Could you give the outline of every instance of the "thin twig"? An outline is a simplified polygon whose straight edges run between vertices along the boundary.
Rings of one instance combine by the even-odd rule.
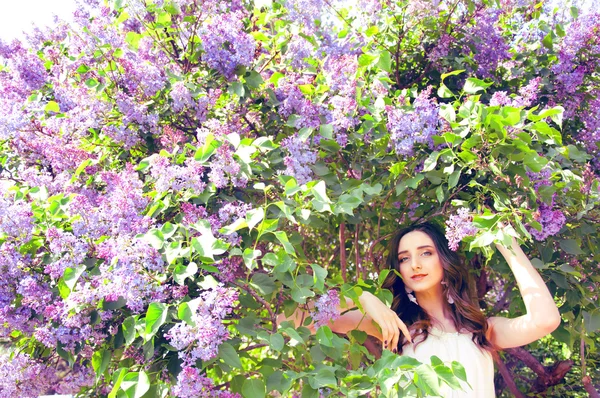
[[[339,232],[340,255],[341,272],[342,278],[345,283],[347,280],[347,262],[345,246],[345,233],[346,227],[344,222],[340,223]]]

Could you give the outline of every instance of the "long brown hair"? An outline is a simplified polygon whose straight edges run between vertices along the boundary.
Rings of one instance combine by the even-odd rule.
[[[392,239],[389,244],[388,264],[391,270],[382,286],[392,292],[394,297],[391,308],[396,312],[401,320],[408,325],[414,340],[418,345],[428,337],[431,320],[429,316],[421,307],[409,300],[404,282],[400,276],[400,270],[398,256],[400,240],[407,234],[414,231],[420,231],[428,235],[432,240],[439,256],[444,273],[443,280],[443,293],[454,300],[454,304],[447,304],[454,324],[458,331],[467,331],[473,333],[473,342],[481,348],[493,351],[494,347],[485,336],[488,328],[486,319],[479,307],[475,291],[471,286],[469,273],[457,253],[449,249],[446,237],[438,226],[429,222],[425,222],[407,227],[399,231]],[[398,345],[398,351],[402,352],[402,347],[407,341],[404,335]]]

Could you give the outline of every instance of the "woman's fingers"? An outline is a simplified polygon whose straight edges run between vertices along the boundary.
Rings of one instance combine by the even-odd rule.
[[[390,340],[389,342],[388,349],[392,351],[397,347],[398,335],[398,331],[396,327],[395,329],[395,323],[393,319],[393,318],[389,319],[388,318],[387,326],[389,329]]]
[[[382,330],[383,344],[383,349],[387,349],[388,348],[389,338],[389,331],[385,324],[381,323],[378,322]]]
[[[394,352],[395,353],[397,352],[398,344],[400,337],[399,330],[396,326],[396,322],[394,320],[390,326],[394,329],[394,336],[391,343],[390,350]]]
[[[412,343],[412,338],[408,329],[405,323],[403,322],[398,318],[397,317],[397,322],[399,330],[401,331],[409,342]]]

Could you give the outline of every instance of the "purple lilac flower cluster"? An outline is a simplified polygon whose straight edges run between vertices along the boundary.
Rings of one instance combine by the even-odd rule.
[[[286,167],[284,174],[295,177],[296,181],[300,185],[304,184],[312,180],[313,172],[309,165],[315,164],[317,157],[316,151],[310,149],[309,141],[302,141],[297,134],[286,138],[281,142],[281,146],[290,154],[284,158],[284,163]]]
[[[314,103],[301,92],[298,86],[304,84],[309,84],[313,82],[304,76],[291,74],[286,77],[279,80],[279,85],[275,92],[277,100],[280,101],[279,112],[283,118],[288,118],[292,115],[296,115],[295,127],[298,129],[305,128],[309,128],[318,129],[322,122],[321,118],[325,119],[327,124],[331,118],[330,112],[321,105]]]
[[[564,225],[567,219],[561,210],[555,209],[555,204],[556,192],[552,197],[550,205],[541,201],[537,200],[538,208],[538,212],[536,212],[535,219],[542,227],[540,231],[530,226],[527,229],[536,240],[541,241],[545,240],[550,236],[556,235]],[[545,186],[550,186],[553,184],[550,180],[552,173],[550,169],[546,167],[537,173],[529,172],[527,174],[533,184],[534,190],[537,192],[540,187]]]
[[[566,218],[563,212],[559,210],[553,210],[553,206],[539,201],[539,205],[538,209],[539,215],[536,216],[536,221],[540,223],[542,227],[541,231],[529,226],[528,230],[535,239],[539,241],[543,241],[550,236],[556,235],[564,225],[566,221]]]
[[[490,106],[502,106],[525,107],[531,106],[537,99],[541,78],[539,77],[532,79],[526,86],[519,88],[519,94],[511,98],[506,91],[499,91],[495,92],[490,100]]]
[[[473,236],[479,231],[472,223],[472,219],[467,208],[461,208],[457,210],[456,214],[450,216],[446,223],[446,231],[445,235],[448,241],[449,248],[453,251],[457,250],[461,241],[468,236]]]
[[[350,96],[355,96],[356,84],[356,75],[358,68],[358,61],[356,55],[348,54],[349,55],[335,56],[330,56],[326,58],[323,67],[325,78],[331,90],[337,91],[339,95]]]
[[[162,135],[159,137],[159,141],[162,147],[169,152],[173,152],[177,146],[178,148],[183,144],[188,141],[188,137],[180,130],[173,128],[169,126],[164,126]]]
[[[435,135],[440,124],[439,107],[435,99],[430,98],[432,88],[430,86],[428,89],[421,92],[415,100],[410,111],[389,106],[386,108],[388,116],[387,128],[390,133],[390,140],[397,154],[403,156],[413,156],[415,145],[420,144],[433,148],[433,136]]]
[[[201,359],[205,361],[212,359],[217,355],[219,346],[229,338],[229,332],[222,322],[225,317],[232,312],[233,306],[238,297],[238,293],[235,289],[218,286],[202,293],[200,302],[196,311],[191,318],[191,325],[185,322],[178,323],[168,331],[165,336],[173,347],[179,351],[179,355],[185,366],[191,366],[196,360]]]
[[[7,337],[14,331],[20,331],[29,335],[39,325],[39,321],[34,317],[34,309],[40,309],[38,305],[38,297],[40,301],[46,299],[45,293],[39,296],[29,294],[22,298],[26,300],[25,305],[19,306],[14,305],[20,291],[26,293],[27,286],[21,286],[20,281],[25,279],[27,275],[23,270],[29,264],[29,259],[21,255],[14,244],[9,242],[4,242],[0,247],[0,277],[0,318],[2,321],[0,324],[0,337]],[[29,303],[35,304],[34,308],[29,307]],[[43,301],[39,304],[42,304],[47,301]]]
[[[600,136],[600,116],[598,116],[600,89],[591,89],[585,84],[587,76],[592,76],[598,65],[595,59],[586,55],[600,51],[600,40],[597,33],[600,28],[600,13],[593,12],[580,16],[567,27],[565,37],[559,45],[558,56],[558,62],[552,67],[552,71],[556,74],[555,81],[556,96],[550,100],[550,105],[561,104],[565,109],[564,117],[569,118],[578,117],[585,127],[579,131],[577,138],[582,142],[593,152],[597,151],[596,143]]]
[[[327,5],[324,0],[285,0],[285,6],[289,13],[288,18],[302,26],[308,31],[312,33],[316,30],[316,21],[321,19],[323,15],[323,10],[326,9]]]
[[[181,204],[181,212],[183,216],[182,222],[187,225],[191,225],[197,223],[200,219],[204,219],[208,218],[208,213],[205,208],[206,207],[186,202]]]
[[[49,275],[55,280],[63,276],[64,270],[69,267],[74,268],[82,264],[87,255],[89,250],[89,246],[85,240],[75,237],[72,233],[61,231],[54,227],[50,227],[46,232],[46,238],[49,243],[49,248],[53,256],[54,261],[49,262],[45,267],[44,272]]]
[[[88,387],[93,385],[95,377],[93,369],[78,364],[74,365],[72,371],[64,377],[59,377],[59,371],[56,369],[33,358],[26,354],[19,353],[12,356],[4,356],[0,357],[0,395],[7,397],[34,398],[46,393],[55,392],[61,394],[75,394],[79,392],[82,387]]]
[[[304,59],[311,57],[315,50],[313,44],[304,37],[300,35],[293,35],[288,45],[288,48],[284,56],[286,60],[288,60],[293,68],[300,69],[307,67],[309,65]]]
[[[234,157],[235,148],[227,139],[227,135],[239,130],[239,126],[231,125],[228,123],[222,123],[215,119],[211,119],[206,122],[202,128],[198,129],[197,135],[200,146],[203,145],[208,136],[212,135],[222,143],[212,156],[209,165],[208,180],[213,183],[218,188],[224,188],[231,182],[234,187],[245,188],[248,181],[248,176],[243,172],[241,167],[236,161]]]
[[[177,378],[177,383],[172,390],[173,395],[179,398],[242,398],[239,394],[226,391],[216,390],[212,379],[206,377],[200,374],[199,370],[195,367],[189,366],[184,366]]]
[[[340,317],[340,310],[339,312],[340,300],[337,290],[330,290],[322,295],[315,303],[315,307],[316,311],[311,312],[311,317],[312,317],[316,328],[326,325]]]
[[[157,192],[161,192],[170,191],[177,192],[185,190],[190,190],[196,194],[201,194],[204,190],[207,184],[203,181],[204,173],[204,168],[201,163],[191,158],[185,160],[184,165],[172,164],[169,158],[159,155],[154,155],[150,160],[150,173],[152,177],[156,179],[155,184],[155,188]]]
[[[25,354],[17,354],[10,358],[7,356],[3,356],[0,361],[0,395],[7,397],[15,397],[34,398],[45,392],[50,390],[58,380],[58,378],[55,371],[47,366],[37,361]]]
[[[165,289],[150,274],[164,272],[165,264],[159,252],[141,239],[120,236],[106,240],[97,247],[97,257],[106,261],[98,267],[100,275],[88,275],[83,277],[76,289],[68,298],[69,302],[81,305],[96,305],[103,300],[109,302],[117,301],[120,297],[125,300],[126,306],[134,312],[141,312],[149,302],[156,301],[162,298],[166,295]]]
[[[473,47],[475,53],[473,59],[478,66],[476,72],[478,76],[486,78],[491,77],[502,61],[510,59],[509,46],[503,38],[499,29],[496,24],[503,10],[488,8],[482,10],[482,15],[478,15],[476,19],[476,25],[467,32],[467,36],[472,38],[468,45]]]
[[[200,36],[202,40],[205,53],[204,60],[210,67],[216,70],[227,78],[232,79],[235,74],[235,69],[240,65],[249,67],[254,60],[255,44],[253,37],[244,31],[244,25],[242,21],[243,15],[241,12],[231,12],[233,13],[219,14],[214,16],[212,20],[205,25]]]
[[[105,185],[104,194],[83,190],[71,200],[69,212],[74,218],[72,223],[73,233],[76,237],[86,236],[92,239],[97,239],[104,235],[115,236],[126,234],[137,234],[147,232],[152,222],[149,218],[142,214],[150,200],[142,194],[143,183],[130,163],[121,173],[110,172],[100,172],[100,178]]]
[[[6,198],[7,194],[3,189],[0,189],[0,236],[9,237],[15,240],[25,242],[31,238],[34,227],[33,220],[34,222],[31,205],[21,200],[16,201]]]
[[[233,257],[224,258],[219,261],[216,265],[219,271],[218,278],[221,282],[226,283],[235,281],[236,278],[241,276],[240,273],[243,263],[243,259],[238,256]]]
[[[219,233],[219,230],[224,227],[235,222],[239,219],[245,218],[247,212],[252,209],[252,205],[250,204],[239,201],[235,201],[231,202],[220,202],[220,207],[216,214],[212,214],[207,216],[211,226],[212,233],[217,237],[224,239],[232,245],[236,245],[241,242],[241,238],[236,231],[228,235],[223,235]]]

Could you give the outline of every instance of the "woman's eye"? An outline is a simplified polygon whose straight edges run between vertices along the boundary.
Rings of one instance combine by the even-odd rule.
[[[431,252],[427,251],[425,252],[423,252],[422,255],[427,256],[431,256],[432,254]]]
[[[408,257],[401,257],[403,258],[399,258],[399,262],[401,263],[405,261],[407,258]]]

